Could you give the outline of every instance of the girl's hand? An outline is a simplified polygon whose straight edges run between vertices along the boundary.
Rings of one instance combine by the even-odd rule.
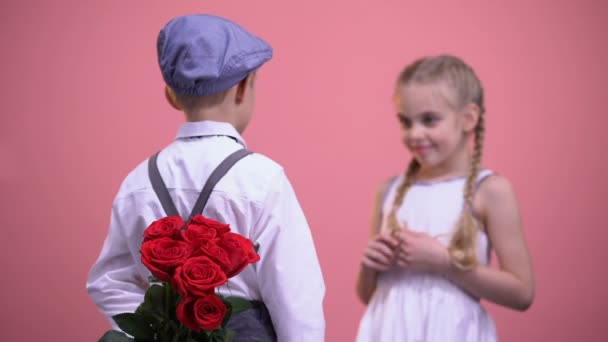
[[[387,232],[381,232],[369,241],[364,251],[362,263],[367,267],[377,271],[386,271],[396,262],[396,249],[399,243],[398,239]]]
[[[400,241],[400,244],[397,250],[397,264],[401,267],[428,272],[445,273],[450,269],[451,259],[448,249],[435,238],[425,233],[417,232],[410,230],[406,227],[396,233]]]

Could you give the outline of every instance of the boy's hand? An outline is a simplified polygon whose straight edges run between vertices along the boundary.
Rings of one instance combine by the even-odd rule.
[[[381,232],[369,241],[364,251],[362,263],[366,266],[377,271],[386,271],[396,262],[396,248],[398,247],[399,243],[398,239],[387,232]]]

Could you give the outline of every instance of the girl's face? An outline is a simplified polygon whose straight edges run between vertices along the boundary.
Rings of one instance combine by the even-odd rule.
[[[417,84],[399,85],[396,91],[395,102],[398,118],[401,124],[404,143],[423,168],[435,168],[451,162],[454,157],[461,155],[466,147],[468,134],[472,132],[476,122],[471,122],[471,118],[465,110],[459,107],[455,92],[445,82],[432,82],[427,84]]]

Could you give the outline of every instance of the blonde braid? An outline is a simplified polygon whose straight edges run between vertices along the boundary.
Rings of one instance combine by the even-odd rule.
[[[403,182],[401,183],[396,191],[394,202],[388,218],[388,227],[391,234],[395,234],[400,228],[397,218],[397,211],[401,206],[404,200],[406,192],[409,188],[414,182],[416,174],[420,167],[419,163],[416,159],[412,159],[409,164],[408,168],[404,176]]]
[[[463,207],[462,212],[457,224],[457,227],[450,241],[449,250],[454,260],[455,265],[464,269],[469,269],[473,267],[477,264],[477,243],[478,224],[473,215],[473,199],[481,162],[483,147],[483,140],[485,131],[484,122],[484,116],[481,110],[479,118],[475,131],[474,149],[471,164],[471,168],[465,185]]]

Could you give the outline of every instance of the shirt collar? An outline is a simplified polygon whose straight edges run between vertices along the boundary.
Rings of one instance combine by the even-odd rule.
[[[224,122],[210,121],[198,121],[196,122],[187,122],[182,124],[179,128],[176,139],[185,138],[209,136],[227,136],[234,139],[246,148],[246,143],[242,137],[232,125]]]

